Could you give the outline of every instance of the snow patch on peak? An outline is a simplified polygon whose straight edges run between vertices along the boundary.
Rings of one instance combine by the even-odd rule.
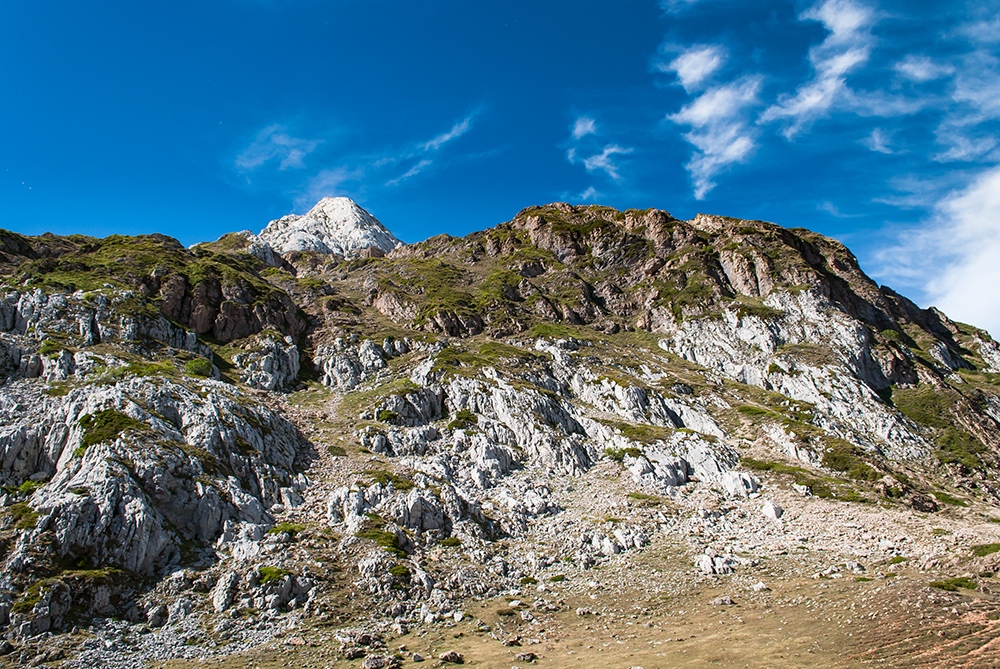
[[[289,215],[270,222],[260,233],[259,238],[271,246],[277,253],[282,254],[292,251],[311,251],[327,254],[336,254],[349,258],[373,247],[387,253],[401,243],[394,235],[373,216],[348,197],[327,197],[319,201],[310,211],[303,215]]]

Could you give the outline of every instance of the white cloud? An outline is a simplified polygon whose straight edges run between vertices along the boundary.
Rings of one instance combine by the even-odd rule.
[[[595,119],[588,117],[582,116],[577,118],[573,125],[572,134],[573,139],[578,140],[586,135],[597,134]]]
[[[589,186],[588,188],[578,195],[578,198],[583,201],[594,200],[602,196],[593,186]]]
[[[727,56],[726,49],[719,45],[694,45],[668,63],[660,63],[655,66],[662,72],[672,72],[676,74],[679,82],[688,93],[695,90],[723,65]]]
[[[287,132],[287,127],[280,124],[274,124],[259,131],[252,142],[236,157],[235,164],[237,168],[252,171],[272,161],[278,160],[278,170],[299,169],[305,167],[304,158],[315,150],[321,142],[317,140],[311,140],[293,137]]]
[[[761,80],[760,76],[748,76],[734,82],[710,89],[667,119],[678,124],[691,126],[692,130],[683,136],[698,149],[686,166],[694,182],[694,196],[700,200],[715,186],[714,177],[728,166],[745,160],[756,146],[756,131],[749,126],[746,118],[747,110],[758,101]]]
[[[931,220],[923,230],[910,234],[903,244],[882,254],[881,258],[888,266],[886,273],[902,277],[912,282],[921,280],[928,303],[938,307],[952,318],[985,328],[996,336],[1000,336],[1000,292],[994,289],[1000,282],[1000,190],[1000,165],[980,173],[969,185],[953,192],[938,205]]]
[[[846,83],[846,76],[866,63],[870,59],[872,39],[867,29],[874,21],[873,10],[852,0],[825,0],[803,13],[799,19],[820,21],[830,33],[823,42],[810,49],[809,58],[815,71],[813,78],[798,89],[794,95],[780,96],[778,103],[767,109],[761,117],[762,122],[785,120],[789,123],[783,133],[789,140],[810,123],[824,116],[840,102],[853,100],[854,96]]]
[[[387,186],[396,186],[401,182],[414,176],[415,176],[433,164],[433,161],[429,159],[422,159],[411,167],[405,173],[398,177],[385,182]]]
[[[860,142],[866,147],[872,151],[887,154],[892,154],[896,153],[889,145],[891,138],[889,134],[881,128],[875,128],[870,135]]]
[[[910,54],[901,61],[895,64],[894,69],[906,78],[918,83],[921,83],[941,78],[950,75],[954,72],[954,67],[946,63],[937,63],[927,56],[920,54]]]
[[[585,169],[589,172],[602,171],[615,181],[619,182],[623,179],[618,171],[618,166],[612,158],[615,155],[623,155],[632,153],[633,149],[619,146],[615,144],[609,144],[604,147],[602,153],[593,155],[587,158],[582,159]],[[568,155],[571,163],[575,162],[576,156],[575,152],[571,149]]]
[[[472,128],[473,114],[454,124],[450,130],[441,134],[421,145],[422,151],[435,151],[439,149],[447,143],[467,133]]]

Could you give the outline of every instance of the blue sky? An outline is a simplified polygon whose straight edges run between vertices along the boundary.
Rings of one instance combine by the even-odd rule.
[[[189,244],[240,229],[260,230],[273,217],[303,212],[325,194],[355,198],[406,242],[445,232],[458,236],[509,219],[523,207],[555,201],[666,209],[679,218],[715,213],[809,228],[847,242],[869,273],[926,306],[934,303],[956,318],[1000,332],[1000,2],[650,0],[558,0],[498,3],[364,0],[207,0],[164,3],[9,0],[0,5],[0,213],[0,226],[28,234],[81,232],[97,235],[161,231]]]

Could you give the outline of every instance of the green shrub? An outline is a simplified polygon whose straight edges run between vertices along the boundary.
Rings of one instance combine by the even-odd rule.
[[[189,375],[199,377],[211,377],[213,374],[213,363],[204,358],[196,358],[185,363],[184,370]]]
[[[49,356],[54,356],[63,350],[63,346],[57,342],[50,339],[46,339],[41,344],[39,351],[42,355]]]
[[[549,578],[549,581],[555,583],[564,581],[566,577],[565,576],[564,574],[558,574]]]
[[[538,583],[537,579],[529,576],[525,576],[520,579],[520,585],[533,585]]]
[[[396,579],[404,583],[409,583],[412,575],[410,570],[404,565],[398,564],[391,566],[388,572]]]
[[[14,519],[14,528],[23,530],[35,528],[40,515],[25,502],[19,502],[7,507],[6,512]]]
[[[450,536],[438,542],[441,547],[456,547],[461,546],[462,542],[458,537]]]

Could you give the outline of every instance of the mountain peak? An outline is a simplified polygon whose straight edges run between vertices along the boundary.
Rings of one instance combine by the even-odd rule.
[[[292,251],[308,251],[352,257],[367,249],[375,247],[386,253],[400,244],[399,240],[371,214],[348,197],[325,197],[304,215],[288,215],[270,222],[258,236],[280,254]]]

